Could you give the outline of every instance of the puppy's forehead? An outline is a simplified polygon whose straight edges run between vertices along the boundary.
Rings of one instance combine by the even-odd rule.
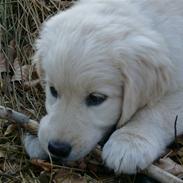
[[[43,62],[43,67],[45,71],[47,79],[53,84],[54,84],[62,91],[67,89],[77,90],[77,89],[81,91],[81,87],[83,91],[90,90],[88,91],[96,90],[107,85],[113,86],[121,84],[120,80],[121,78],[119,70],[113,64],[112,60],[108,56],[108,51],[96,44],[94,48],[93,45],[89,41],[85,40],[83,41],[81,37],[77,43],[68,36],[63,39],[61,38],[54,43],[51,47],[45,54]],[[85,41],[85,44],[82,43]]]
[[[112,63],[108,62],[104,60],[97,60],[96,56],[92,57],[91,56],[86,54],[85,57],[77,53],[78,52],[72,53],[68,53],[68,56],[63,57],[61,56],[62,52],[63,51],[59,51],[59,54],[54,56],[50,59],[46,59],[43,63],[43,65],[48,81],[55,85],[63,90],[63,88],[77,89],[81,88],[89,90],[95,90],[106,85],[115,85],[121,84],[118,70],[114,67],[113,67]],[[73,56],[69,55],[71,54],[76,54]]]
[[[105,36],[103,31],[102,33],[100,29],[101,24],[99,23],[95,26],[96,21],[88,23],[84,21],[82,15],[82,19],[78,18],[77,24],[75,26],[76,22],[70,21],[73,19],[68,19],[68,15],[65,18],[59,15],[48,21],[43,30],[41,36],[40,40],[38,42],[38,49],[42,58],[43,66],[48,80],[58,86],[63,87],[69,86],[72,88],[82,86],[83,88],[98,87],[98,85],[117,84],[121,83],[121,77],[117,74],[119,74],[119,70],[114,66],[111,54],[111,46],[107,40],[104,37],[109,37],[107,32]]]

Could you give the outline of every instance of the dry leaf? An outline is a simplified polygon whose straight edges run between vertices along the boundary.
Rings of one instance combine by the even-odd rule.
[[[14,74],[11,80],[12,81],[14,82],[17,81],[21,82],[22,80],[22,83],[25,88],[26,89],[30,89],[28,88],[34,87],[38,85],[40,85],[40,80],[36,78],[38,78],[37,74],[34,73],[36,73],[35,68],[33,65],[26,65],[20,66],[18,58],[16,58],[13,65],[14,70]]]
[[[0,152],[0,158],[5,158],[6,155],[5,152],[1,151]]]
[[[2,52],[0,52],[0,81],[2,80],[2,75],[1,74],[4,72],[6,72],[6,61],[4,56]]]
[[[34,79],[36,80],[29,81],[25,81],[23,84],[26,90],[27,89],[28,89],[32,87],[40,86],[41,89],[41,86],[40,79]]]
[[[159,164],[157,166],[170,173],[176,176],[183,173],[183,166],[180,165],[173,161],[172,159],[168,158],[164,158],[159,160]]]
[[[59,180],[55,182],[58,183],[87,183],[87,180],[83,177],[78,176],[80,175],[71,175],[71,176],[63,180],[59,181]]]
[[[4,133],[4,136],[8,136],[10,134],[16,129],[16,125],[14,124],[10,124],[12,125],[9,125]]]
[[[74,183],[87,183],[87,182],[85,178],[86,177],[84,177],[79,174],[73,173],[71,170],[61,169],[55,174],[54,178],[54,182],[57,183],[71,183],[69,182]]]
[[[23,46],[22,51],[24,55],[28,58],[30,58],[31,57],[33,53],[32,52],[32,46],[30,44],[26,44],[28,45]]]
[[[16,58],[16,43],[14,39],[12,40],[11,40],[8,46],[8,50],[7,52],[8,60],[11,62],[9,63],[13,63],[15,58]]]
[[[83,159],[79,161],[78,164],[78,168],[82,170],[86,170],[87,166],[87,165],[84,159]]]
[[[29,80],[29,76],[31,68],[31,65],[26,65],[20,66],[18,58],[16,58],[13,65],[14,70],[14,74],[11,80],[12,81],[27,81]]]
[[[37,159],[33,159],[32,158],[31,163],[39,167],[48,172],[50,172],[52,168],[52,164],[49,163],[43,160]]]

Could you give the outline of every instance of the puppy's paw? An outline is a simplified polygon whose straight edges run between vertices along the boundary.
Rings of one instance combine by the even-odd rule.
[[[39,142],[39,141],[38,137],[33,135],[27,134],[26,135],[22,137],[22,139],[25,149],[27,153],[32,160],[33,158],[40,159],[47,159],[48,157],[47,153],[43,150]]]
[[[124,173],[133,174],[139,171],[144,169],[154,161],[160,154],[162,150],[161,147],[158,147],[158,143],[151,141],[150,142],[148,138],[143,137],[143,135],[139,135],[118,130],[114,132],[108,141],[104,146],[102,156],[104,161],[108,167],[112,169],[117,173]]]

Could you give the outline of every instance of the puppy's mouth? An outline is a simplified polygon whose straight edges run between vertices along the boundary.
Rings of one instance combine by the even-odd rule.
[[[48,150],[52,158],[52,160],[60,164],[66,164],[66,165],[71,162],[79,161],[82,159],[93,150],[96,146],[98,144],[102,147],[103,147],[106,142],[107,142],[111,135],[115,130],[116,129],[116,125],[113,125],[112,127],[107,130],[103,136],[99,141],[100,142],[97,143],[92,147],[86,151],[86,147],[81,147],[81,149],[80,150],[76,149],[69,144],[67,143],[62,143],[58,141],[52,141],[48,146]]]
[[[84,156],[80,156],[78,159],[77,155],[69,155],[69,157],[64,157],[66,158],[59,156],[58,156],[51,154],[51,156],[54,163],[55,161],[58,165],[71,166],[76,165],[78,162],[83,161],[83,160],[88,153]],[[111,129],[107,131],[103,137],[96,145],[99,144],[99,145],[102,149],[103,147],[110,137],[113,132],[116,128],[115,124]],[[92,148],[91,151],[93,150]]]

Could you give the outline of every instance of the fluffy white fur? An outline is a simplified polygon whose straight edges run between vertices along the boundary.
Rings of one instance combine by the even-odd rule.
[[[106,165],[118,173],[133,173],[145,168],[161,155],[167,146],[174,138],[174,120],[178,114],[178,124],[177,128],[178,134],[183,133],[183,0],[166,0],[162,1],[156,0],[80,0],[71,8],[52,17],[45,22],[36,45],[37,49],[35,56],[36,63],[42,77],[46,82],[46,103],[47,115],[41,121],[38,135],[39,140],[30,136],[26,137],[24,142],[29,156],[43,158],[48,151],[48,141],[57,140],[69,142],[72,146],[72,152],[66,160],[75,160],[83,157],[91,151],[112,126],[118,126],[104,146],[102,155]],[[98,92],[107,95],[108,99],[99,106],[88,107],[85,103],[86,96],[93,92]],[[49,86],[54,86],[60,95],[57,99],[50,95]]]

